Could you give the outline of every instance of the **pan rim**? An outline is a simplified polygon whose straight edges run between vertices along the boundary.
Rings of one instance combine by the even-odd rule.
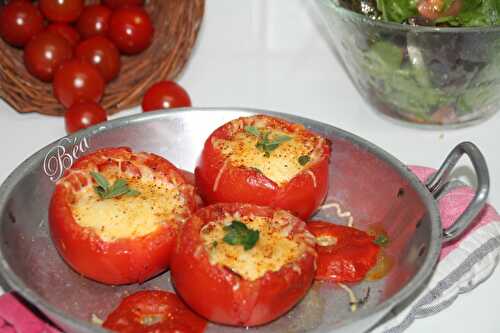
[[[440,237],[442,228],[440,216],[436,201],[431,194],[412,172],[398,159],[383,149],[359,136],[329,124],[312,119],[285,113],[260,109],[235,107],[197,107],[193,108],[182,108],[174,110],[162,110],[121,117],[60,138],[40,149],[25,160],[15,168],[0,186],[0,216],[6,208],[11,193],[17,184],[24,176],[24,171],[34,165],[40,163],[47,151],[64,139],[69,139],[73,140],[84,136],[89,137],[101,132],[143,122],[148,122],[166,118],[187,112],[214,112],[233,113],[250,115],[255,114],[265,114],[286,119],[304,124],[311,124],[332,130],[337,136],[361,147],[387,163],[408,182],[419,196],[425,207],[431,223],[430,245],[423,263],[414,276],[397,292],[393,296],[371,308],[359,310],[339,325],[321,326],[317,328],[328,328],[332,330],[337,328],[349,326],[355,322],[380,314],[381,317],[415,293],[425,284],[433,271],[441,249],[441,241]],[[86,321],[77,319],[50,304],[34,291],[27,286],[22,280],[10,267],[0,246],[0,273],[10,287],[21,295],[31,304],[38,308],[51,319],[66,323],[72,327],[77,327],[86,332],[109,332]],[[0,242],[4,236],[0,234]]]

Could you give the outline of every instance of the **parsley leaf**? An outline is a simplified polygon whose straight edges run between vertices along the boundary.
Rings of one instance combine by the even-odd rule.
[[[247,126],[243,129],[248,133],[258,138],[258,141],[256,145],[257,148],[263,151],[265,156],[269,157],[271,152],[278,148],[280,144],[281,144],[292,139],[290,136],[284,135],[276,135],[271,138],[271,131],[262,131],[257,128],[253,126]]]
[[[230,225],[226,226],[223,228],[226,233],[223,239],[224,242],[231,245],[243,245],[245,251],[249,250],[253,248],[257,242],[259,238],[259,231],[257,230],[250,229],[243,223],[237,220],[233,220]]]
[[[94,179],[98,185],[94,187],[95,192],[99,195],[101,199],[109,199],[125,195],[130,196],[136,196],[140,194],[140,192],[134,189],[129,188],[126,180],[122,179],[117,179],[111,187],[106,178],[101,174],[97,172],[90,172],[91,175]]]
[[[389,242],[389,238],[384,234],[379,234],[374,240],[373,242],[378,245],[382,247],[385,247]]]
[[[306,155],[303,155],[298,158],[298,163],[302,166],[306,165],[310,160],[310,156]]]

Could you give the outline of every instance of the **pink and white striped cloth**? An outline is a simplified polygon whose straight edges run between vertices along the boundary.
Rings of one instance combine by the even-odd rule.
[[[377,333],[401,333],[417,319],[432,315],[444,309],[452,304],[459,294],[470,291],[490,276],[497,264],[500,253],[500,217],[492,206],[487,205],[467,232],[458,240],[446,245],[442,250],[439,263],[429,283],[425,289],[413,302],[391,318],[378,325],[373,331]],[[55,333],[60,332],[34,315],[14,294],[8,293],[0,296],[0,333]],[[463,211],[474,195],[473,188],[463,185],[455,188],[443,196],[438,203],[444,228],[450,226]],[[415,166],[410,169],[423,181],[436,171],[429,168]]]

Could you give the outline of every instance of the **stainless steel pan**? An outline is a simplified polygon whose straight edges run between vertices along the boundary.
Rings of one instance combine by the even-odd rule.
[[[376,146],[354,135],[326,124],[300,117],[257,110],[233,109],[184,109],[185,110],[149,113],[118,119],[66,137],[49,145],[29,158],[12,173],[0,188],[0,269],[7,283],[60,327],[69,332],[104,331],[90,322],[92,315],[102,318],[116,306],[122,296],[136,290],[156,287],[172,289],[168,272],[140,285],[113,287],[100,284],[79,276],[62,261],[52,244],[47,227],[47,208],[54,187],[54,183],[76,158],[99,148],[113,146],[129,146],[138,151],[149,151],[162,155],[181,168],[193,170],[205,139],[216,127],[234,118],[259,113],[266,113],[300,123],[330,139],[332,144],[330,187],[326,203],[338,203],[342,209],[351,212],[356,227],[363,229],[374,223],[383,225],[391,240],[387,252],[394,260],[394,266],[388,276],[378,282],[366,282],[353,286],[354,292],[362,298],[370,288],[370,295],[366,303],[355,312],[350,311],[348,294],[334,284],[315,284],[305,299],[289,313],[271,324],[250,330],[258,332],[362,332],[368,330],[391,311],[415,295],[425,284],[433,271],[443,242],[453,240],[463,232],[481,209],[487,197],[489,185],[488,171],[483,156],[472,143],[463,143],[457,146],[446,159],[442,167],[426,185],[421,183],[401,162]],[[440,192],[456,162],[464,154],[468,155],[474,167],[478,184],[475,198],[464,213],[451,228],[443,230],[434,196]],[[208,332],[248,332],[244,329],[210,325]],[[343,222],[335,216],[336,208],[324,208],[316,216]]]

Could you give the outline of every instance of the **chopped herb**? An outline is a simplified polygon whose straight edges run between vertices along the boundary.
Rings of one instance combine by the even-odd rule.
[[[213,248],[217,247],[218,243],[217,241],[213,241],[212,244],[212,248]]]
[[[379,234],[374,240],[374,243],[382,247],[384,247],[389,243],[389,239],[387,235],[383,234]]]
[[[291,137],[286,135],[275,135],[271,140],[270,136],[271,132],[269,131],[262,131],[257,128],[253,126],[247,126],[243,129],[248,133],[258,138],[258,141],[256,145],[257,148],[263,151],[265,156],[269,157],[271,152],[278,148],[280,144],[285,142],[291,140]]]
[[[102,199],[109,199],[125,195],[130,196],[136,196],[140,194],[140,192],[134,189],[129,188],[126,180],[122,179],[117,179],[114,184],[110,186],[109,182],[104,176],[97,172],[91,172],[91,175],[94,179],[98,185],[94,187],[95,191],[100,197]]]
[[[298,158],[298,160],[299,164],[303,166],[307,164],[310,160],[310,157],[307,155],[303,155]]]
[[[233,220],[230,225],[224,227],[224,231],[226,231],[226,234],[223,239],[224,242],[231,245],[243,245],[245,251],[249,250],[253,248],[257,242],[259,238],[259,231],[257,230],[250,229],[243,223],[237,220]]]

